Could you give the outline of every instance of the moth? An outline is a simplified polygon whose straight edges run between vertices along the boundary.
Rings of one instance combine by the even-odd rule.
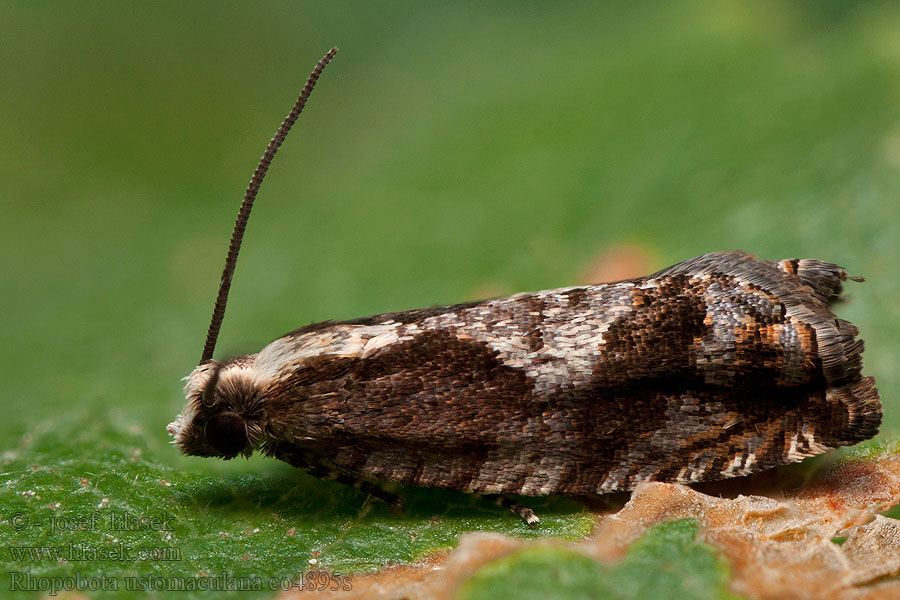
[[[184,409],[167,428],[183,454],[229,459],[260,451],[318,476],[354,486],[395,505],[403,499],[384,488],[385,481],[486,494],[533,524],[539,517],[508,496],[581,495],[627,490],[644,481],[701,482],[745,475],[860,442],[877,434],[882,409],[873,378],[861,375],[863,345],[854,326],[831,311],[849,274],[841,267],[814,259],[765,261],[741,252],[717,252],[690,259],[648,276],[615,283],[569,287],[490,300],[306,325],[277,339],[256,353],[217,362],[212,357],[249,211],[270,162],[301,111],[318,78],[337,50],[333,48],[316,66],[297,101],[268,146],[250,182],[238,216],[200,364],[186,378]]]

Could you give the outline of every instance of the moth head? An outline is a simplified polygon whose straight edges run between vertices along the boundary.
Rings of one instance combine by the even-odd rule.
[[[261,440],[264,416],[263,405],[264,387],[253,367],[252,357],[241,357],[227,362],[208,361],[198,366],[186,379],[185,393],[186,401],[184,409],[168,427],[168,431],[174,438],[173,442],[185,455],[208,456],[230,459],[238,455],[249,456]]]
[[[232,458],[240,454],[248,456],[260,445],[264,424],[263,397],[267,382],[254,369],[256,354],[221,362],[212,360],[217,339],[224,315],[231,283],[245,229],[253,204],[271,161],[303,109],[321,73],[338,51],[335,46],[316,65],[294,105],[267,146],[251,179],[240,207],[228,251],[212,316],[199,366],[186,379],[186,405],[175,421],[168,425],[167,430],[174,438],[174,444],[184,453],[190,455]]]

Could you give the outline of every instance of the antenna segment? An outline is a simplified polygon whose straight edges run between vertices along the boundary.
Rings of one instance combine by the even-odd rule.
[[[271,162],[273,158],[302,111],[321,73],[337,53],[338,48],[334,47],[317,63],[289,114],[285,118],[266,148],[246,190],[235,224],[206,340],[200,363],[208,362],[212,357],[225,312],[227,299],[243,236],[255,198]]]

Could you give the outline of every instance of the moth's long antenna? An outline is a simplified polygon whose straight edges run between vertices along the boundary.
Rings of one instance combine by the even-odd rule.
[[[312,72],[291,111],[285,118],[269,143],[251,179],[245,194],[237,217],[226,260],[201,360],[201,364],[212,358],[220,328],[223,320],[230,286],[243,236],[254,201],[265,175],[274,156],[303,109],[321,73],[339,50],[336,46],[330,50],[317,64]]]

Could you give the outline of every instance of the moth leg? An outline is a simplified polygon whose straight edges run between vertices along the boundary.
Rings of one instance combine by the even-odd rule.
[[[517,502],[506,496],[497,494],[485,494],[480,495],[487,500],[491,501],[498,505],[508,509],[521,518],[531,527],[536,526],[540,520],[533,510],[523,506]]]
[[[334,481],[360,490],[394,507],[402,508],[406,501],[400,496],[385,490],[376,483],[365,479],[356,474],[332,464],[313,453],[282,448],[274,453],[279,458],[319,479]]]
[[[385,490],[376,483],[371,482],[359,477],[323,466],[319,465],[315,465],[305,469],[309,474],[321,479],[334,481],[360,490],[394,507],[401,508],[405,505],[405,498]]]

